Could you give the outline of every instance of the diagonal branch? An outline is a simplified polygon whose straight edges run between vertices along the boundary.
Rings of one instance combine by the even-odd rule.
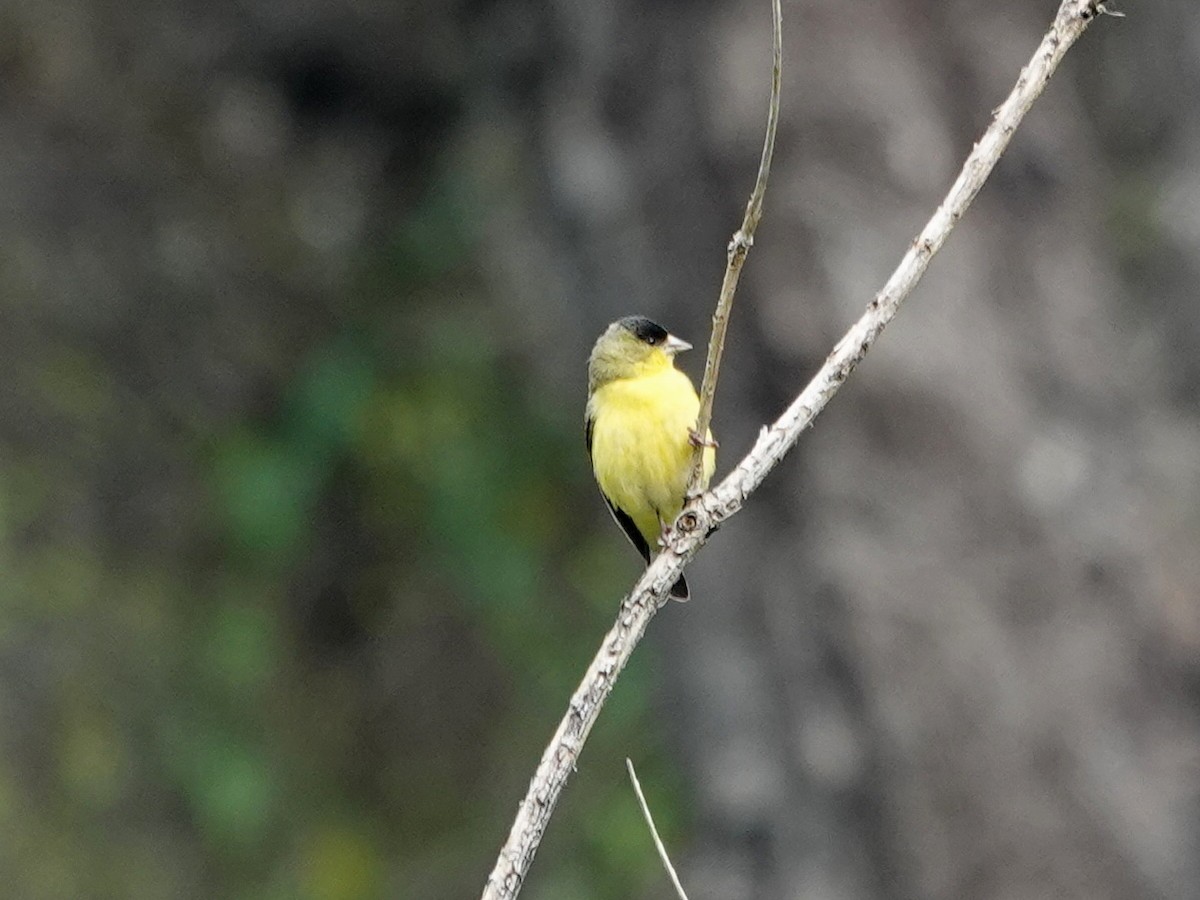
[[[727,327],[741,271],[762,215],[762,209],[772,161],[779,117],[782,67],[782,25],[780,0],[772,0],[773,26],[773,53],[772,82],[766,132],[757,178],[746,208],[741,226],[731,239],[727,252],[727,264],[715,313],[701,389],[699,413],[695,430],[698,438],[692,461],[686,497],[695,497],[702,489],[704,442],[709,430]]]
[[[1052,24],[1009,95],[994,114],[993,121],[973,149],[947,195],[864,314],[841,339],[810,383],[774,423],[764,428],[752,450],[721,483],[692,502],[678,518],[671,544],[657,557],[622,602],[615,624],[604,638],[540,762],[483,893],[483,900],[512,900],[516,897],[562,790],[612,687],[679,574],[719,523],[735,514],[845,381],[893,317],[986,180],[1022,119],[1066,54],[1094,18],[1107,11],[1099,0],[1063,0]]]

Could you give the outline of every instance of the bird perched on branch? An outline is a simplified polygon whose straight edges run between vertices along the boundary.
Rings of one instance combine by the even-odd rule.
[[[585,431],[588,450],[597,483],[613,517],[648,564],[653,550],[662,544],[683,506],[694,447],[705,444],[702,487],[707,485],[715,466],[715,443],[709,431],[702,443],[695,429],[700,401],[689,377],[674,367],[674,356],[692,347],[647,317],[631,316],[612,323],[598,339],[589,358]],[[682,575],[670,590],[672,598],[687,601],[690,591]]]

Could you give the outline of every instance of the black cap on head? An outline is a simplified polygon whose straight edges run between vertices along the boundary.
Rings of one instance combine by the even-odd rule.
[[[638,339],[652,346],[656,346],[663,343],[668,338],[668,333],[665,328],[644,316],[630,316],[620,320],[621,326],[633,333]]]

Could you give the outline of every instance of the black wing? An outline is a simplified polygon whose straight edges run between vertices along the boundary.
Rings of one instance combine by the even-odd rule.
[[[651,558],[650,551],[648,544],[630,517],[616,506],[608,497],[601,492],[608,507],[614,518],[630,541],[642,556],[648,564]]]

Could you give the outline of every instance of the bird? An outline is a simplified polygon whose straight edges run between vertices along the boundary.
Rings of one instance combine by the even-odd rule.
[[[585,430],[586,445],[595,478],[610,513],[648,565],[652,558],[652,549],[662,545],[683,506],[695,447],[704,444],[702,487],[706,487],[714,471],[716,443],[709,430],[702,442],[695,429],[700,402],[690,377],[675,367],[675,356],[692,346],[649,318],[638,315],[621,318],[609,325],[596,341],[589,358]],[[682,601],[689,599],[688,581],[681,575],[670,591],[671,598]]]

